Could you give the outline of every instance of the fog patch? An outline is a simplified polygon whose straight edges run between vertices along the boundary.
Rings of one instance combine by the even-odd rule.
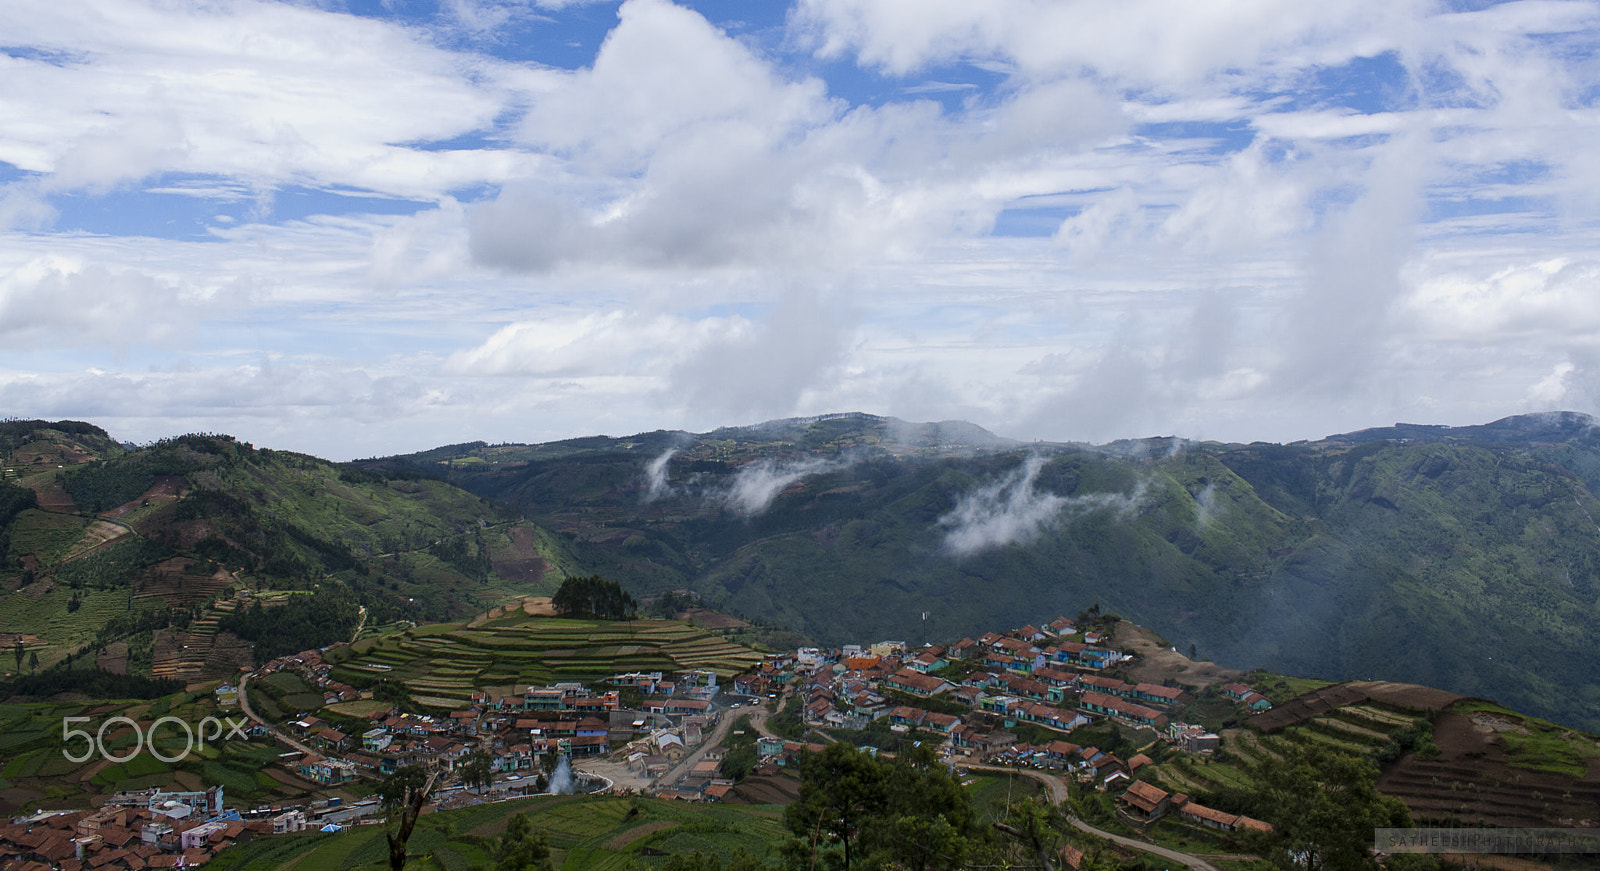
[[[850,463],[845,460],[810,459],[790,462],[767,459],[742,466],[727,489],[718,494],[716,501],[737,513],[748,517],[763,514],[779,494],[791,484],[807,476],[846,468]]]
[[[1143,501],[1147,483],[1140,481],[1130,493],[1100,493],[1078,496],[1063,496],[1038,490],[1035,485],[1046,458],[1033,454],[1019,467],[992,484],[985,485],[962,497],[953,510],[938,519],[938,524],[947,530],[944,545],[946,552],[956,556],[965,556],[991,548],[1033,542],[1046,530],[1077,517],[1101,509],[1115,510],[1120,518],[1130,516]]]
[[[646,491],[643,501],[649,503],[667,495],[672,495],[674,491],[667,482],[667,466],[672,457],[679,452],[679,448],[670,448],[650,462],[645,471]]]
[[[1196,530],[1202,530],[1208,527],[1215,519],[1221,507],[1216,501],[1216,486],[1214,482],[1208,482],[1201,492],[1195,497],[1197,509]]]

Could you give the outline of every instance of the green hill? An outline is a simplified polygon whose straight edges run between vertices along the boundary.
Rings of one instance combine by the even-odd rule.
[[[223,435],[187,435],[140,448],[124,447],[88,424],[10,421],[0,426],[0,447],[8,477],[0,486],[0,615],[8,646],[18,634],[45,667],[81,649],[105,666],[164,677],[221,677],[263,650],[263,634],[274,634],[269,644],[314,646],[347,639],[358,629],[401,620],[417,622],[469,616],[503,600],[553,591],[574,563],[557,537],[521,519],[520,513],[476,497],[433,475],[409,470],[355,469],[299,454],[255,448]],[[233,615],[250,602],[269,609],[299,602],[296,595],[309,595],[307,614],[287,632],[270,620],[241,621]],[[123,640],[129,647],[120,659],[105,646]]]
[[[918,425],[864,415],[836,415],[706,433],[655,432],[624,438],[595,437],[541,445],[458,445],[395,461],[442,473],[467,490],[521,508],[531,520],[566,535],[579,562],[642,593],[690,587],[720,608],[795,628],[824,643],[892,637],[935,640],[1074,613],[1093,602],[1226,664],[1327,677],[1409,681],[1495,699],[1543,717],[1593,730],[1600,727],[1600,498],[1600,436],[1585,415],[1526,416],[1468,428],[1401,426],[1291,445],[1233,445],[1154,439],[1099,446],[1012,443],[964,425]]]

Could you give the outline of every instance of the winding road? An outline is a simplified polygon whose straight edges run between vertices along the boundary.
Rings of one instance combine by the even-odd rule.
[[[1132,849],[1143,851],[1184,865],[1195,871],[1220,871],[1214,865],[1196,856],[1101,830],[1064,811],[1067,821],[1079,830]],[[1068,786],[1062,778],[1041,771],[977,764],[962,764],[965,769],[1018,774],[1037,780],[1047,788],[1053,805],[1060,806],[1068,797]]]
[[[250,706],[247,688],[247,683],[253,675],[247,673],[239,679],[238,696],[241,710],[247,717],[266,726],[277,739],[309,756],[321,755],[311,748],[277,729],[273,724],[256,714]]]

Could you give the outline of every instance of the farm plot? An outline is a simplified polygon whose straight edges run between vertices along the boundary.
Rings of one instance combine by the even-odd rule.
[[[538,684],[564,680],[592,682],[622,671],[712,670],[725,677],[748,670],[761,660],[758,653],[690,625],[669,621],[615,622],[517,616],[482,622],[472,629],[459,624],[423,626],[393,635],[359,641],[333,670],[336,677],[363,686],[380,676],[404,682],[419,702],[438,707],[456,707],[475,690],[494,685]]]

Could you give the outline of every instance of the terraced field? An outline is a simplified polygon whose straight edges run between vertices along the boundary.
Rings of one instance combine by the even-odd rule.
[[[761,654],[689,624],[673,621],[648,620],[619,623],[517,615],[470,626],[461,623],[424,625],[394,635],[363,639],[331,656],[336,660],[335,677],[355,685],[367,685],[379,677],[402,680],[419,703],[440,707],[459,707],[477,688],[548,684],[559,681],[593,681],[621,672],[705,669],[727,677],[752,669]]]
[[[1410,753],[1385,766],[1377,784],[1380,790],[1403,801],[1419,824],[1544,827],[1591,826],[1600,821],[1600,744],[1590,737],[1477,700],[1460,700],[1434,716],[1433,740],[1440,753],[1427,759]],[[1278,760],[1289,743],[1307,743],[1366,756],[1385,746],[1393,736],[1425,719],[1375,699],[1361,700],[1353,694],[1344,706],[1327,707],[1325,694],[1311,693],[1298,722],[1265,734],[1252,730],[1229,730],[1223,733],[1225,753],[1219,761],[1183,756],[1162,764],[1157,772],[1164,789],[1185,792],[1253,788],[1250,770],[1256,762]]]
[[[1221,789],[1250,789],[1253,783],[1249,770],[1256,762],[1281,760],[1283,748],[1291,743],[1305,743],[1357,755],[1366,755],[1384,746],[1390,735],[1416,723],[1420,719],[1366,705],[1331,709],[1314,718],[1271,734],[1262,734],[1249,730],[1229,730],[1223,734],[1226,752],[1223,761],[1210,761],[1192,757],[1180,757],[1161,766],[1157,772],[1165,787],[1175,791],[1193,793],[1197,788],[1209,791]]]

